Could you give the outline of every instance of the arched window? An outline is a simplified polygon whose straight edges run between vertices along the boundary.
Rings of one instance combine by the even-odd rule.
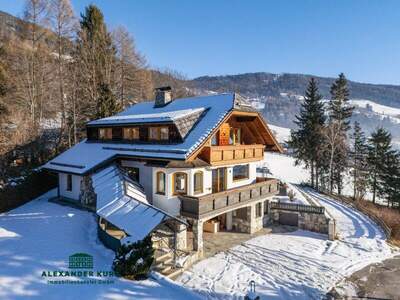
[[[201,171],[197,171],[194,175],[194,192],[195,194],[202,193],[203,191],[203,172]]]
[[[187,194],[187,174],[183,172],[178,172],[173,174],[173,194],[176,195],[183,195]]]
[[[166,180],[166,176],[164,172],[160,171],[158,171],[156,175],[157,183],[156,187],[157,193],[158,194],[165,195]]]

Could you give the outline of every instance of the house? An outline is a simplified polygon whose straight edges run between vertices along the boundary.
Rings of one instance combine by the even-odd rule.
[[[47,163],[44,167],[48,170],[58,173],[59,179],[58,198],[95,211],[99,217],[99,228],[104,241],[109,234],[120,240],[125,239],[137,240],[162,227],[174,228],[174,246],[184,250],[189,246],[188,236],[193,237],[192,250],[201,256],[203,249],[203,231],[231,230],[252,233],[262,228],[263,224],[268,221],[268,200],[279,191],[279,183],[277,179],[257,177],[256,166],[270,151],[283,152],[262,116],[235,93],[229,93],[172,100],[171,88],[156,89],[155,101],[135,104],[115,116],[87,122],[87,139],[76,145]]]

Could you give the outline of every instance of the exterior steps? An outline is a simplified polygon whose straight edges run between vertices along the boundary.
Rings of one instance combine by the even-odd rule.
[[[173,264],[173,254],[170,252],[167,253],[162,255],[156,258],[152,267],[153,270],[171,279],[174,279],[183,272],[183,268],[175,268]]]
[[[172,280],[176,279],[182,272],[183,274],[184,269],[182,268],[174,268],[176,269],[171,269],[165,272],[166,273],[160,273]]]

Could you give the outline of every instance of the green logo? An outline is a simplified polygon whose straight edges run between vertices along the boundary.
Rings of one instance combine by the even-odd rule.
[[[72,269],[93,269],[93,258],[91,255],[84,253],[76,253],[74,254],[69,256],[69,268]]]

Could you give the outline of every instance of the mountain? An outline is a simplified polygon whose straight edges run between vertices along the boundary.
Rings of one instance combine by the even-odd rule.
[[[300,74],[291,74],[253,73],[245,73],[245,74],[218,76],[205,76],[196,78],[187,82],[188,87],[195,93],[199,94],[232,91],[238,92],[249,100],[253,106],[260,110],[268,121],[276,125],[289,128],[295,128],[293,121],[299,110],[308,81],[312,77],[317,79],[321,93],[326,100],[330,98],[329,89],[335,78],[331,78]],[[396,139],[400,139],[400,86],[392,85],[362,83],[349,81],[350,96],[356,108],[355,112],[353,116],[353,120],[358,120],[362,125],[364,130],[369,133],[378,126],[382,126],[390,130]]]

